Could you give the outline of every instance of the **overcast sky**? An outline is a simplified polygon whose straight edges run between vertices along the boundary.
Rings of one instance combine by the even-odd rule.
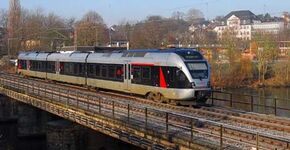
[[[171,16],[172,12],[177,11],[185,12],[192,8],[198,9],[202,11],[207,19],[211,19],[219,15],[225,15],[233,10],[251,10],[253,13],[258,14],[269,12],[271,15],[280,16],[283,11],[290,11],[290,0],[20,0],[22,7],[28,9],[42,8],[46,12],[53,12],[59,16],[70,17],[74,17],[78,19],[85,13],[90,10],[97,11],[104,19],[106,24],[111,25],[120,23],[122,20],[133,21],[141,20],[145,18],[149,15],[160,15],[166,17]],[[9,0],[0,0],[0,8],[8,9],[9,5]]]

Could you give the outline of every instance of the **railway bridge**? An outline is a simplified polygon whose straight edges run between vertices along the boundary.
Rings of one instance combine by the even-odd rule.
[[[276,134],[267,134],[259,130],[254,130],[240,127],[229,123],[218,121],[219,120],[224,120],[236,122],[252,124],[253,126],[269,128],[273,124],[273,120],[268,123],[253,121],[253,118],[249,119],[245,118],[241,119],[242,116],[234,112],[224,111],[221,113],[199,109],[186,108],[156,103],[140,98],[132,98],[104,92],[94,92],[76,86],[49,82],[38,79],[25,78],[17,75],[0,72],[0,94],[7,96],[21,102],[28,104],[66,119],[118,139],[140,147],[146,149],[244,149],[273,149],[280,148],[289,149],[290,138]],[[290,132],[290,123],[278,129],[284,134]],[[275,132],[278,128],[276,124]],[[207,117],[199,117],[203,115]]]

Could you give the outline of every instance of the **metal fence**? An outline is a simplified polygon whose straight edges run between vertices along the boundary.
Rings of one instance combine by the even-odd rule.
[[[258,95],[253,95],[245,94],[235,93],[220,91],[213,91],[210,98],[208,102],[209,104],[218,106],[236,108],[247,111],[263,113],[268,114],[273,114],[279,116],[290,116],[290,99],[277,98],[260,96]]]

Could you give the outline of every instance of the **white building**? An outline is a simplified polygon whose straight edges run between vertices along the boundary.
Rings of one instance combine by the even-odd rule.
[[[253,24],[252,27],[253,31],[252,31],[253,33],[257,32],[268,33],[275,34],[279,34],[281,32],[285,29],[285,23],[283,22],[265,22],[261,23]]]
[[[233,33],[238,38],[240,38],[246,40],[251,40],[252,34],[252,24],[261,23],[260,19],[254,14],[250,11],[246,10],[242,10],[240,11],[233,11],[226,16],[224,18],[220,25],[215,27],[214,30],[219,38],[222,38],[223,33],[226,31]]]
[[[239,11],[234,11],[225,16],[223,21],[219,25],[214,28],[214,30],[217,34],[218,38],[222,38],[223,33],[226,31],[233,33],[238,38],[245,40],[251,40],[253,35],[257,32],[269,33],[274,34],[278,34],[284,30],[284,29],[289,28],[289,25],[285,24],[285,21],[281,20],[278,20],[274,22],[263,22],[254,14],[250,11],[246,10],[243,10]]]

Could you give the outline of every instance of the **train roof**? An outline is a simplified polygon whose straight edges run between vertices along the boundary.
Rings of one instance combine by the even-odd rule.
[[[122,50],[117,50],[107,51],[104,49],[103,49],[104,51],[50,51],[52,52],[32,51],[20,52],[19,54],[37,53],[130,53],[134,52],[143,53],[177,53],[187,51],[194,51],[198,52],[197,49],[191,48],[168,48],[166,49],[140,49]]]
[[[49,56],[48,54],[47,61],[57,61],[72,62],[85,62],[85,60],[87,56],[90,53],[51,53]]]
[[[46,58],[49,53],[42,53],[28,52],[23,52],[19,54],[18,58],[20,59],[35,60],[46,60]]]
[[[122,57],[143,57],[148,53],[174,53],[180,56],[185,60],[200,60],[204,59],[201,53],[195,49],[189,48],[171,48],[167,49],[155,49],[137,50],[129,50],[123,53]]]
[[[196,49],[190,48],[167,48],[165,49],[133,49],[125,51],[123,52],[143,52],[158,53],[173,53],[185,51],[197,51]]]
[[[18,58],[21,59],[31,59],[40,60],[44,59],[45,56],[48,56],[47,59],[49,61],[57,60],[62,61],[72,61],[83,62],[87,56],[88,56],[88,61],[91,61],[95,59],[102,59],[105,61],[111,61],[113,60],[118,61],[118,59],[125,59],[129,57],[130,59],[134,59],[149,58],[149,57],[155,59],[164,59],[170,55],[168,54],[170,54],[174,53],[178,55],[184,60],[202,60],[204,59],[201,53],[196,50],[197,49],[187,48],[169,48],[167,49],[137,49],[122,51],[112,51],[108,53],[98,52],[86,52],[73,51],[67,52],[69,51],[63,52],[26,52],[20,53]],[[106,60],[106,59],[110,59],[111,60]],[[89,57],[88,55],[88,54],[90,53]]]

